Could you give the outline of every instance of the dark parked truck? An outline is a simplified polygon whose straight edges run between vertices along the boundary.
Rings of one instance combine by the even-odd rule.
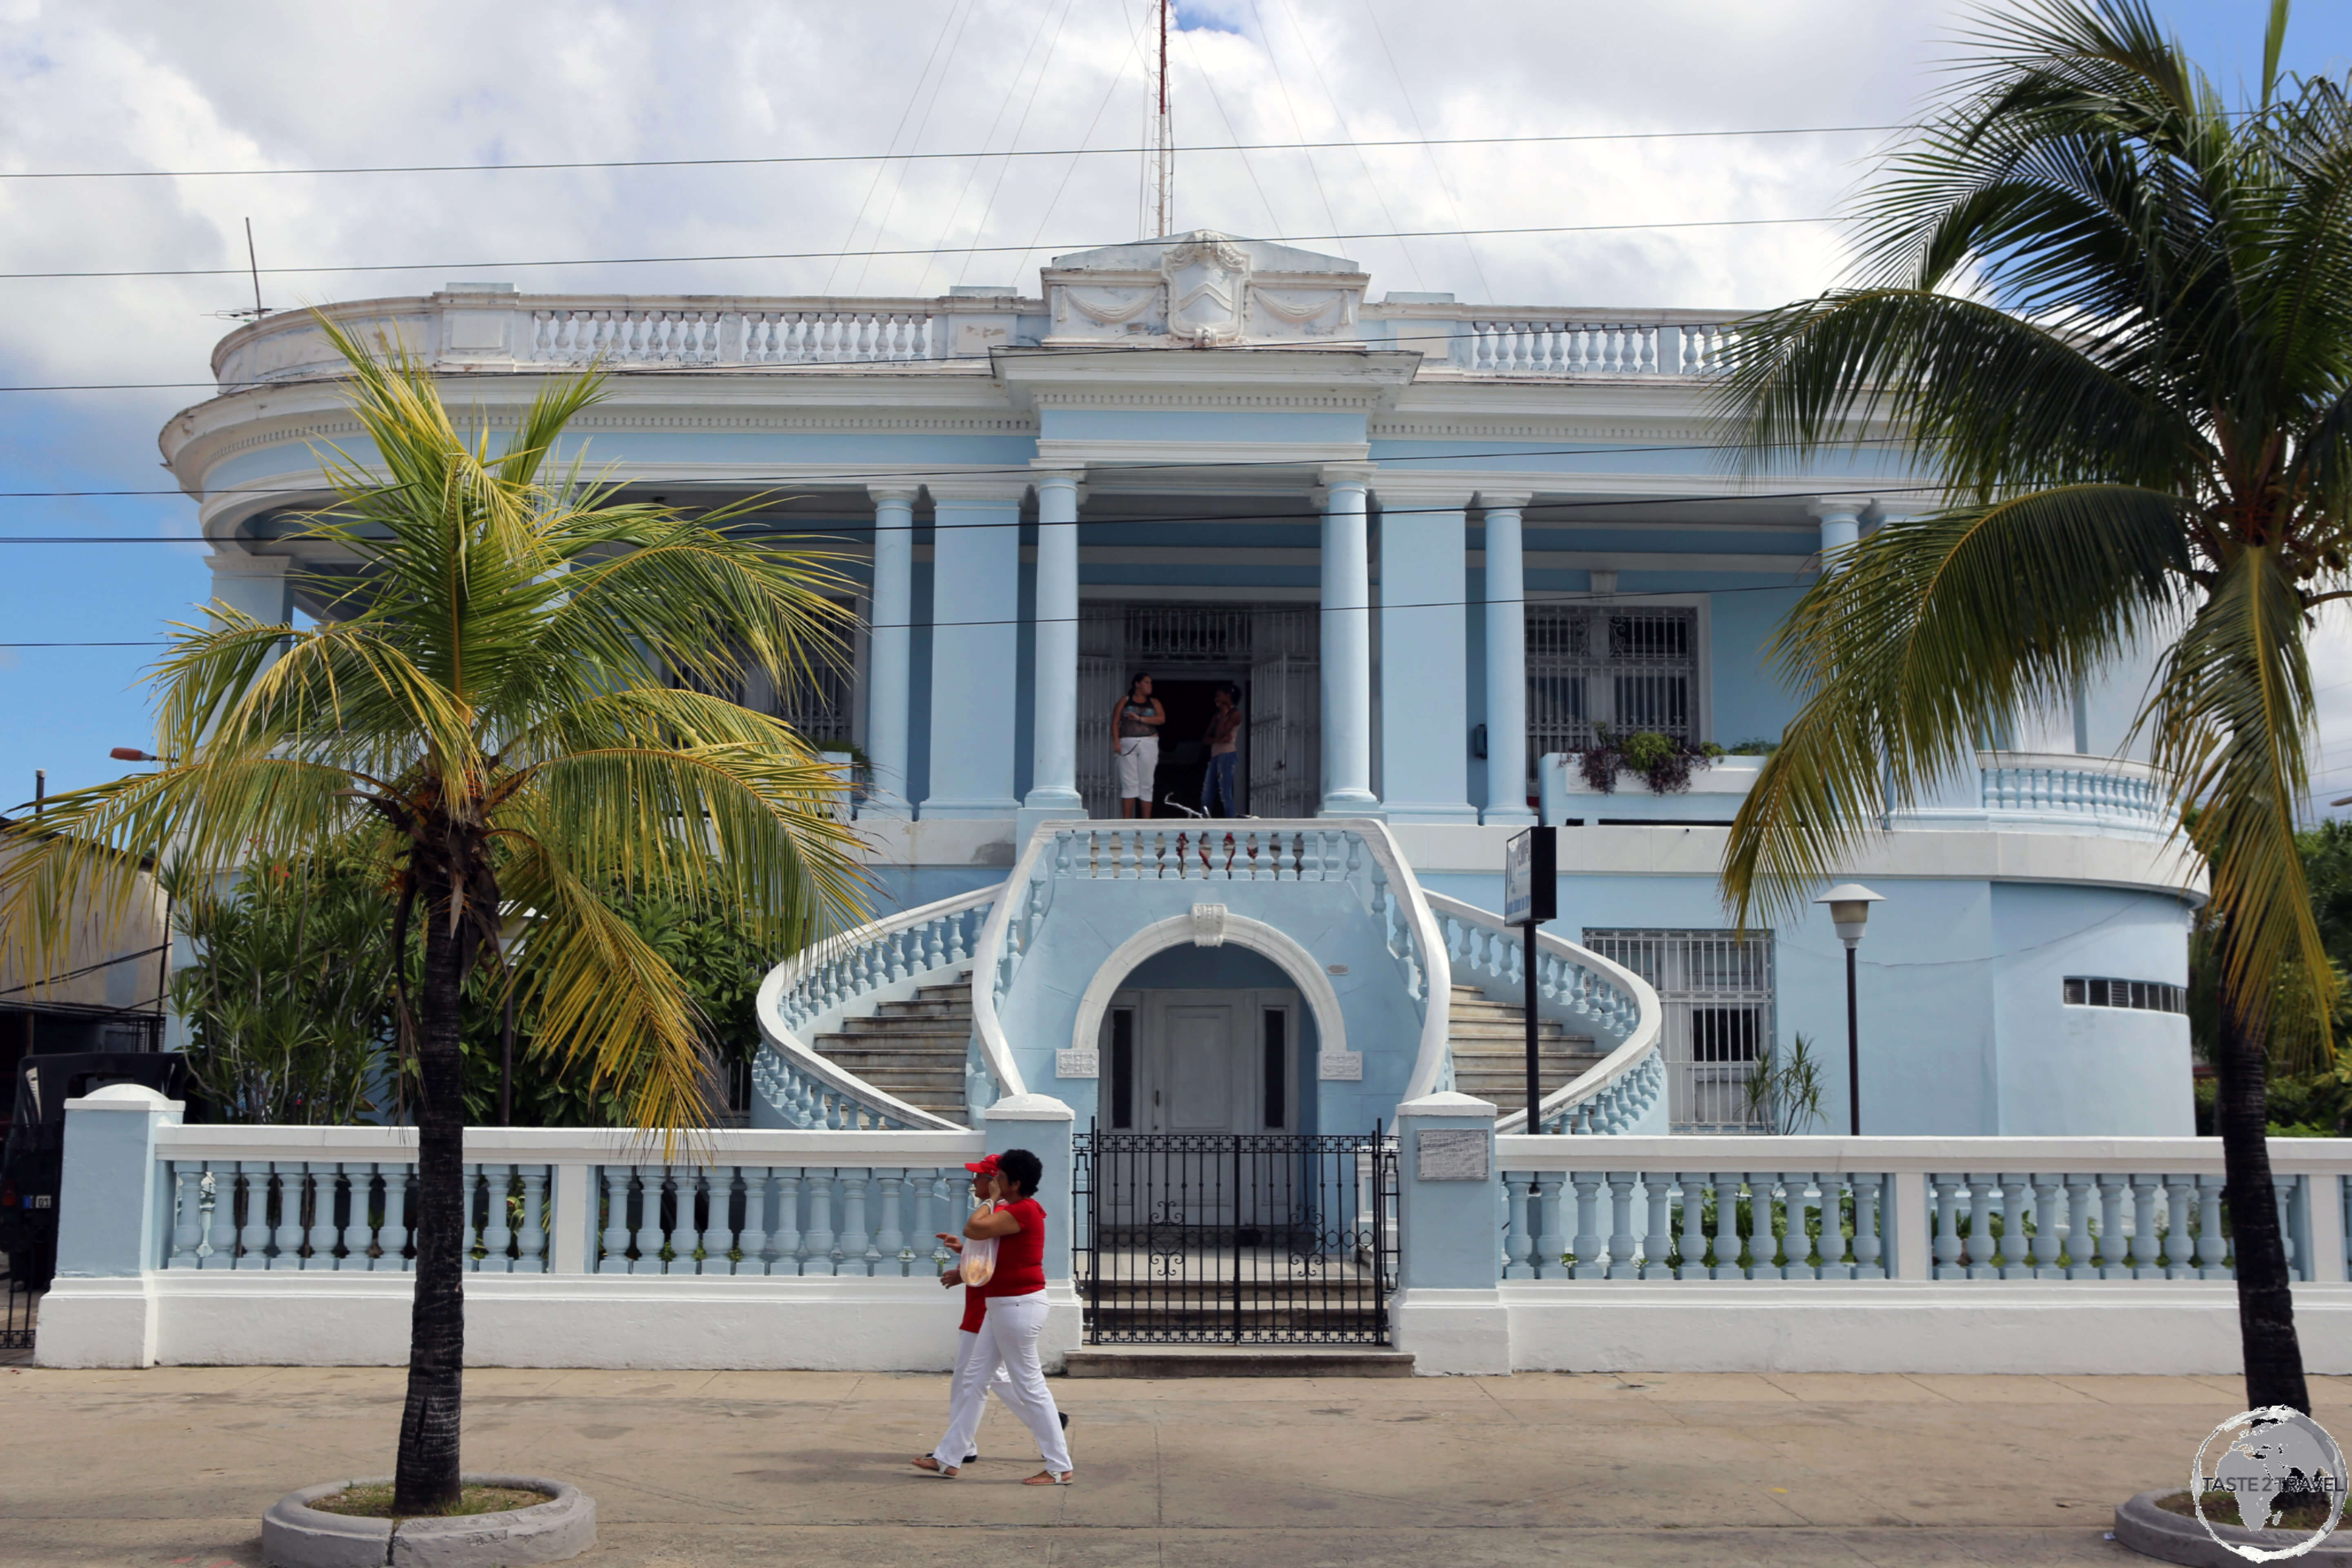
[[[135,1082],[184,1100],[188,1095],[185,1062],[178,1053],[59,1054],[26,1056],[18,1063],[12,1115],[0,1152],[0,1253],[5,1253],[10,1283],[18,1289],[45,1289],[55,1268],[58,1215],[67,1102],[110,1084]]]

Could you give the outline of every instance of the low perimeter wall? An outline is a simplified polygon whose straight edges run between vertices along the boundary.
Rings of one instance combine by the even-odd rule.
[[[1392,1341],[1427,1374],[1555,1371],[1808,1371],[2091,1373],[2238,1372],[2235,1246],[2214,1140],[1495,1137],[1491,1104],[1446,1092],[1398,1108],[1394,1189],[1378,1199],[1399,1242],[1389,1293]],[[1045,1164],[1050,1367],[1083,1340],[1070,1110],[1057,1100],[1026,1095],[992,1106],[982,1131],[728,1131],[670,1150],[629,1133],[478,1130],[467,1135],[467,1357],[478,1365],[945,1371],[960,1302],[939,1285],[937,1233],[961,1225],[967,1160],[1020,1145]],[[36,1361],[58,1367],[168,1363],[397,1364],[406,1360],[415,1133],[402,1129],[183,1127],[175,1103],[125,1085],[70,1103],[57,1279],[39,1310]],[[2313,1373],[2352,1375],[2352,1291],[2346,1268],[2352,1141],[2275,1140],[2272,1158],[2305,1363]],[[1381,1250],[1347,1244],[1297,1267],[1360,1270]]]

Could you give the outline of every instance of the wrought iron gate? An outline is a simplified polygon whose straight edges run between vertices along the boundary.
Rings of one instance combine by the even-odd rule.
[[[0,1255],[0,1289],[5,1289],[5,1298],[0,1298],[0,1352],[30,1352],[34,1347],[37,1302],[54,1269],[52,1237],[45,1250],[37,1241],[26,1245],[17,1256]]]
[[[1390,1343],[1389,1305],[1397,1268],[1395,1141],[1381,1135],[1159,1133],[1101,1131],[1097,1126],[1076,1140],[1076,1265],[1089,1343]]]

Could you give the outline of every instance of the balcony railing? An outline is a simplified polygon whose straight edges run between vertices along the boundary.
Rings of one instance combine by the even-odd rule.
[[[2170,832],[2178,817],[2153,767],[2128,760],[2078,754],[1989,751],[1978,752],[1976,774],[1942,796],[1889,818],[1894,828],[2068,832],[2158,838]],[[1693,769],[1688,791],[1663,795],[1653,793],[1638,774],[1621,773],[1614,793],[1603,794],[1584,781],[1575,753],[1549,753],[1539,760],[1539,806],[1544,822],[1699,825],[1726,823],[1736,815],[1764,765],[1762,757],[1725,757]]]
[[[1007,295],[888,298],[570,295],[523,295],[499,289],[452,289],[431,296],[356,301],[325,307],[325,312],[366,344],[396,344],[440,370],[469,371],[602,364],[630,368],[777,370],[983,361],[994,348],[1037,346],[1048,329],[1046,302]],[[1697,377],[1718,373],[1737,332],[1730,312],[1419,304],[1364,306],[1351,337],[1318,340],[1326,346],[1391,347],[1420,352],[1427,367],[1467,374],[1520,377]],[[222,389],[337,374],[342,363],[310,310],[275,314],[229,333],[215,350],[214,371]]]

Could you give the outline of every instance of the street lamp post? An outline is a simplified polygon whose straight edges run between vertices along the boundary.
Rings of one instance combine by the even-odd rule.
[[[1884,900],[1883,896],[1859,884],[1848,883],[1831,889],[1813,901],[1830,906],[1833,926],[1845,949],[1850,1119],[1850,1133],[1858,1137],[1862,1131],[1859,1087],[1858,1014],[1856,975],[1857,968],[1856,949],[1864,934],[1872,903]]]

